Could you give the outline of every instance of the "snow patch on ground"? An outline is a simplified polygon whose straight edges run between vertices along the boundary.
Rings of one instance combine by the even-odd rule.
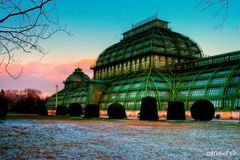
[[[147,159],[240,159],[240,125],[236,124],[197,122],[162,122],[160,121],[154,122],[131,120],[76,120],[72,121],[58,120],[15,120],[7,119],[0,122],[0,159],[12,159],[16,158],[23,159],[81,159],[85,160],[96,159],[128,159],[132,160]]]

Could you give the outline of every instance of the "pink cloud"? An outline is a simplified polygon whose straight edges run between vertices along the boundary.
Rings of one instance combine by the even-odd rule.
[[[55,85],[58,83],[60,89],[64,88],[63,87],[63,83],[62,83],[69,75],[73,73],[74,69],[78,67],[82,69],[84,73],[88,75],[91,79],[93,74],[93,73],[91,69],[90,70],[91,65],[93,65],[95,61],[95,59],[81,59],[81,60],[73,62],[65,63],[57,63],[55,62],[51,63],[33,62],[25,64],[20,65],[16,64],[11,64],[9,67],[9,71],[14,74],[15,73],[19,72],[23,66],[23,71],[21,77],[15,80],[10,77],[5,73],[0,74],[0,89],[16,89],[21,90],[27,88],[32,88],[36,89],[41,90],[44,96],[53,94],[55,91]]]

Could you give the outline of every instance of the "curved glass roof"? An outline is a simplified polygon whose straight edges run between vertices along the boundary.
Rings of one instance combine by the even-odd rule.
[[[176,80],[176,94],[177,100],[190,102],[199,99],[207,99],[211,101],[217,109],[221,109],[222,106],[239,106],[240,103],[236,101],[240,98],[239,82],[240,84],[240,63],[229,65],[223,63],[223,64],[219,66],[214,68],[210,68],[207,66],[199,70],[188,71],[177,75]],[[190,107],[190,105],[187,106]]]
[[[78,89],[67,90],[69,89],[64,89],[58,92],[57,99],[57,105],[63,105],[68,107],[71,103],[78,103],[82,105],[84,105],[86,104],[87,96],[87,92],[86,88],[76,88]],[[53,94],[48,100],[46,104],[46,107],[47,105],[49,109],[55,109],[56,103],[56,94]]]
[[[84,74],[80,68],[76,68],[74,72],[65,80],[67,81],[64,81],[65,87],[67,89],[72,89],[78,87],[84,82],[89,81],[90,79],[85,73]]]
[[[76,68],[73,73],[69,76],[68,77],[64,83],[78,82],[87,81],[85,80],[89,80],[91,79],[87,76],[89,75],[84,74],[82,71],[82,69],[78,68]]]
[[[192,40],[190,38],[179,33],[174,32],[167,28],[160,25],[162,23],[154,23],[161,20],[156,19],[143,25],[136,29],[131,30],[125,33],[124,33],[124,38],[120,42],[115,44],[111,46],[101,53],[97,61],[96,67],[100,67],[112,63],[114,63],[138,56],[147,53],[162,55],[169,55],[173,57],[177,57],[191,60],[203,57],[202,56],[202,52],[198,45]],[[134,31],[137,30],[138,32]]]

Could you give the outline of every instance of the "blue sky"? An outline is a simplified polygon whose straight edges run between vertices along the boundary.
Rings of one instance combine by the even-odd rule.
[[[199,8],[195,8],[199,1],[197,0],[86,0],[59,0],[56,4],[56,8],[58,12],[58,16],[62,23],[66,24],[69,30],[73,33],[73,37],[67,37],[66,35],[60,34],[52,38],[54,47],[50,48],[55,56],[55,51],[64,51],[62,56],[65,57],[65,53],[68,52],[68,58],[70,59],[74,58],[97,57],[105,48],[121,39],[121,34],[131,28],[131,25],[157,13],[159,18],[170,22],[170,26],[172,30],[187,35],[196,41],[207,55],[213,55],[235,50],[239,50],[240,38],[240,0],[231,0],[229,6],[229,15],[222,28],[216,30],[215,27],[220,24],[225,13],[224,10],[216,17],[214,17],[220,5],[216,5],[203,11],[200,10],[205,7],[202,4]],[[59,44],[64,44],[60,46]]]
[[[234,51],[240,49],[240,0],[230,0],[228,16],[221,29],[214,28],[221,23],[222,19],[225,14],[224,9],[216,17],[214,16],[217,12],[220,5],[218,4],[202,11],[204,4],[196,8],[194,7],[198,4],[199,0],[56,0],[56,10],[61,24],[67,26],[67,30],[73,33],[72,37],[60,32],[44,42],[42,46],[49,52],[44,58],[40,60],[42,54],[19,54],[22,60],[23,72],[22,76],[15,81],[5,74],[1,75],[0,89],[14,89],[35,88],[41,90],[46,94],[50,94],[55,91],[54,86],[58,83],[61,89],[63,86],[62,82],[67,78],[78,65],[88,74],[91,76],[90,66],[103,50],[113,44],[120,41],[123,33],[130,29],[132,25],[157,13],[160,19],[170,22],[170,28],[174,31],[188,36],[197,42],[202,49],[205,55],[214,55]]]

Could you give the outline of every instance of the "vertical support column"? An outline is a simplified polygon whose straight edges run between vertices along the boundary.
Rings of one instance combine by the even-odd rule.
[[[142,57],[140,58],[139,59],[139,69],[141,72],[142,68],[142,59],[144,57]]]
[[[121,62],[119,65],[119,72],[121,76],[123,74],[123,70],[122,67],[123,69],[123,64]]]
[[[153,55],[151,55],[150,60],[150,68],[156,68],[155,63],[155,56]]]

